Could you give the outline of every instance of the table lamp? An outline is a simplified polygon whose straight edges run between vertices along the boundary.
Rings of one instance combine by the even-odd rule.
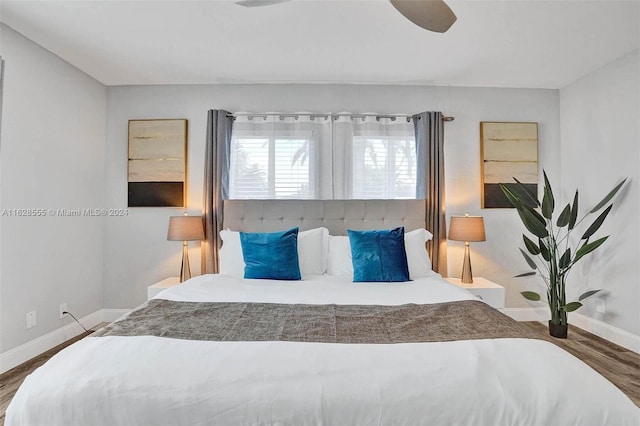
[[[183,241],[183,250],[182,263],[180,277],[180,283],[191,278],[190,265],[188,255],[188,241],[196,241],[204,239],[204,233],[203,220],[201,216],[187,216],[185,212],[185,216],[171,216],[170,219],[168,231],[167,240],[174,241]]]
[[[451,218],[448,239],[456,241],[465,241],[465,250],[463,266],[461,278],[461,283],[473,284],[473,280],[470,257],[469,242],[485,241],[485,233],[483,217],[479,216],[471,216],[468,213],[464,216],[452,216]]]

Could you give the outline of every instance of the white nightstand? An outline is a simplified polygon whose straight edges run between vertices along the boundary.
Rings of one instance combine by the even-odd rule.
[[[472,284],[461,283],[460,278],[446,278],[447,281],[460,287],[464,288],[481,300],[493,307],[497,309],[503,309],[505,306],[505,292],[504,287],[486,279],[479,277],[474,277]]]
[[[152,285],[148,287],[147,291],[147,295],[148,301],[154,297],[159,293],[164,290],[174,286],[180,284],[179,277],[169,277]]]

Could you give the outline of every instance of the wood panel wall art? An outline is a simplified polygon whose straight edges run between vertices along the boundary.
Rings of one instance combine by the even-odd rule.
[[[480,122],[481,153],[481,167],[482,193],[481,200],[482,208],[512,208],[508,200],[499,187],[500,182],[509,186],[515,185],[514,177],[524,184],[537,198],[538,188],[538,123],[532,122]]]
[[[128,135],[128,207],[185,207],[186,196],[187,148],[187,119],[157,119],[155,120],[129,120]]]

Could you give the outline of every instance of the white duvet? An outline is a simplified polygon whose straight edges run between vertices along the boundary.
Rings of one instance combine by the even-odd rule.
[[[640,409],[612,384],[576,358],[547,342],[523,339],[507,339],[379,345],[282,342],[224,342],[192,341],[153,337],[88,337],[64,350],[27,377],[7,410],[6,425],[211,425],[264,424],[297,425],[313,424],[336,425],[392,424],[397,425],[488,425],[533,424],[640,425]],[[300,282],[250,281],[212,275],[195,278],[156,296],[177,301],[241,301],[282,303],[398,305],[408,303],[435,303],[473,298],[469,293],[436,277],[417,280],[409,283],[356,284],[325,276]]]

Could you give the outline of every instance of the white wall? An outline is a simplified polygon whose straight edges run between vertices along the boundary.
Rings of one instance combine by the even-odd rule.
[[[472,244],[472,261],[475,275],[490,278],[507,286],[507,306],[528,306],[519,294],[522,284],[510,277],[526,268],[518,252],[522,227],[515,211],[508,209],[480,210],[480,176],[479,121],[534,121],[540,123],[540,163],[554,179],[559,177],[559,125],[558,92],[553,90],[497,89],[431,87],[344,85],[210,85],[206,86],[136,86],[108,87],[107,92],[107,152],[106,157],[107,207],[124,208],[127,204],[127,120],[132,119],[155,118],[187,118],[189,122],[189,180],[188,205],[190,213],[199,214],[201,208],[206,111],[212,108],[252,112],[280,111],[414,113],[429,110],[440,110],[457,118],[445,125],[446,145],[447,211],[449,215],[468,213],[485,215],[488,241]],[[106,218],[104,254],[104,308],[130,308],[145,300],[147,286],[165,277],[178,274],[180,262],[180,243],[165,241],[169,215],[181,214],[182,209],[160,208],[130,208],[128,217]],[[463,257],[463,243],[449,242],[449,270],[452,275],[459,276]],[[193,244],[190,254],[192,270],[196,275],[199,270],[199,248]]]
[[[594,205],[623,177],[630,177],[630,182],[615,202],[615,206],[602,228],[601,235],[611,235],[610,239],[589,258],[583,258],[580,266],[570,279],[570,293],[575,295],[587,289],[603,288],[607,312],[603,315],[596,313],[592,301],[579,312],[634,334],[640,335],[640,210],[640,54],[638,50],[591,73],[561,90],[560,95],[561,129],[562,142],[561,149],[562,166],[561,173],[563,199],[567,200],[578,187],[584,212]]]
[[[106,90],[104,85],[2,24],[0,53],[6,61],[5,73],[0,162],[2,186],[0,196],[0,209],[22,209],[35,208],[56,209],[101,208],[104,203],[104,153]],[[58,319],[59,303],[67,302],[69,310],[79,318],[102,308],[103,219],[88,217],[13,217],[4,215],[1,219],[1,237],[2,263],[0,273],[0,354],[70,323],[72,319]],[[27,311],[37,310],[37,326],[26,331],[25,318]]]

